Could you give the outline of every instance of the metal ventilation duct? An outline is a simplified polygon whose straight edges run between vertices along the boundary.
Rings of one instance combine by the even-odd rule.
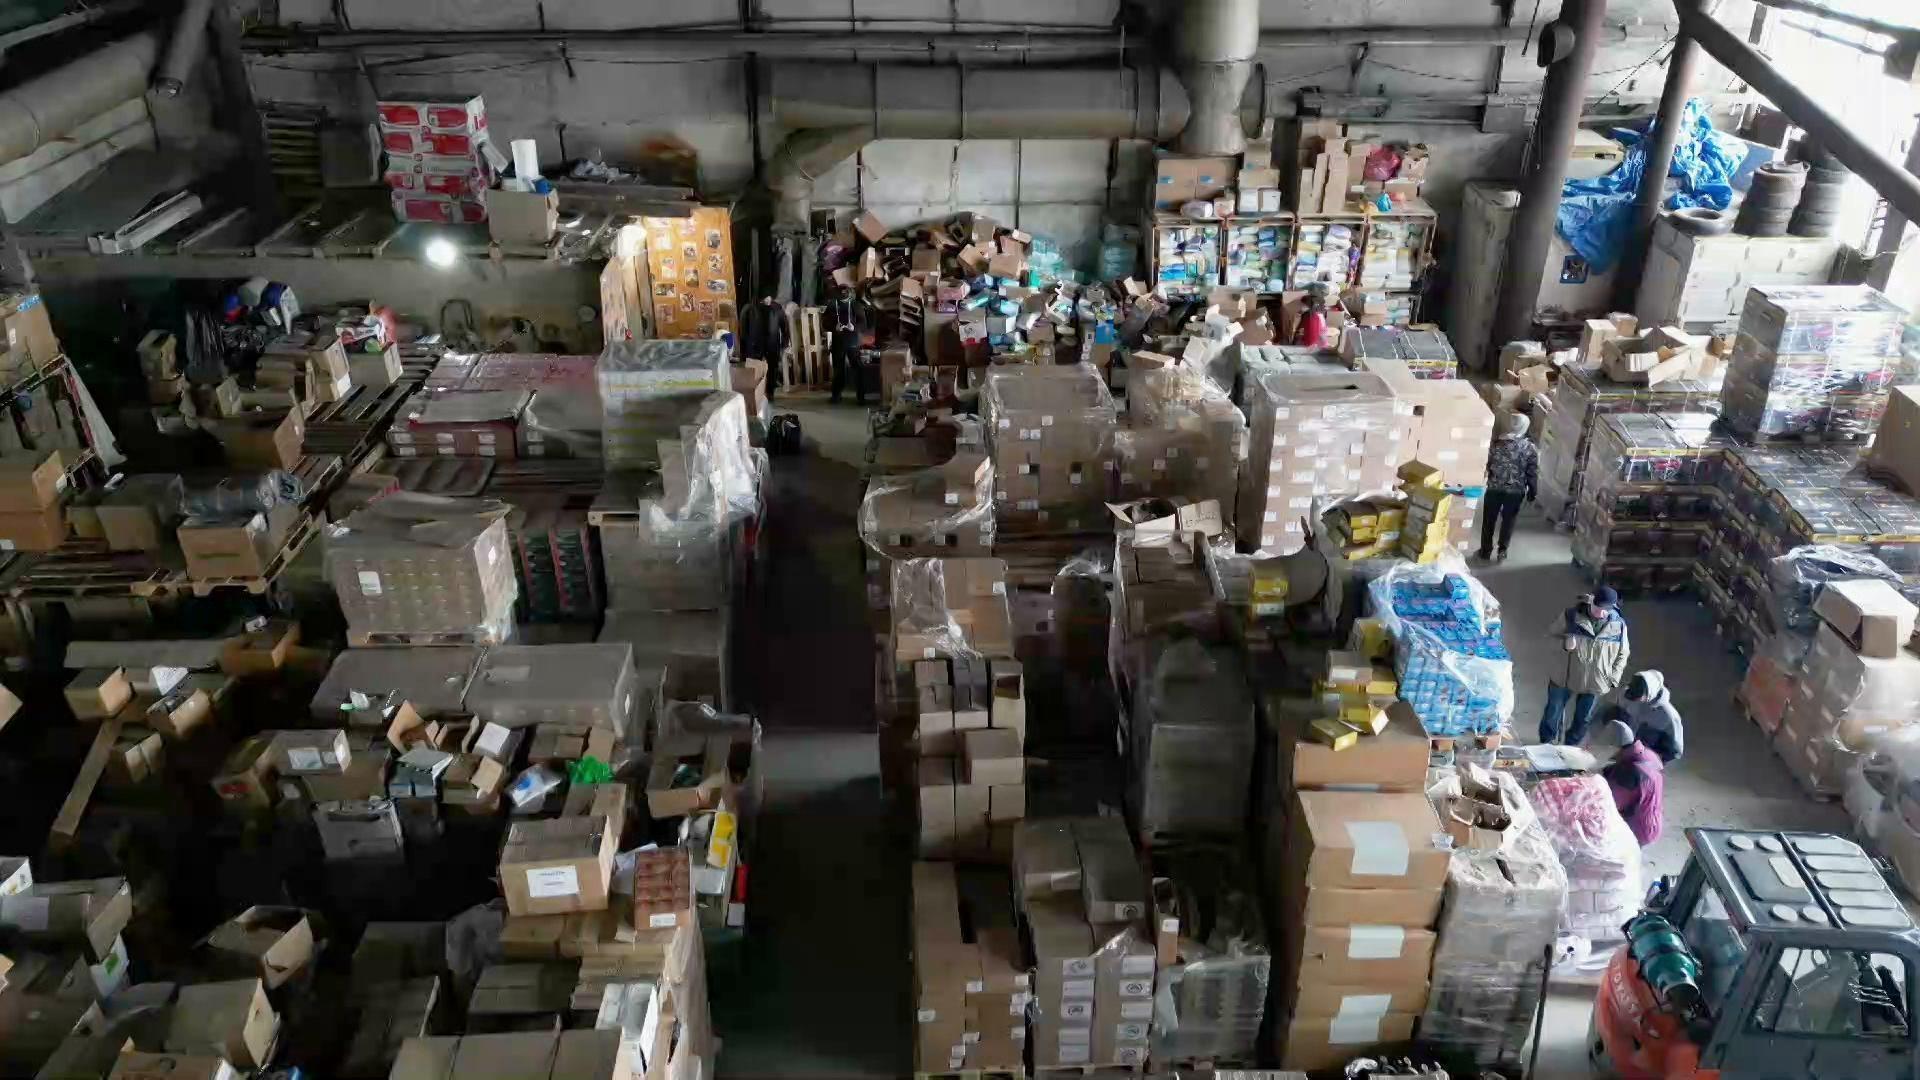
[[[1260,44],[1260,0],[1185,0],[1174,27],[1176,43],[1175,71],[1189,98],[1189,116],[1173,147],[1180,153],[1200,155],[1237,155],[1245,151],[1245,133],[1239,117],[1240,104],[1252,70],[1253,57]]]

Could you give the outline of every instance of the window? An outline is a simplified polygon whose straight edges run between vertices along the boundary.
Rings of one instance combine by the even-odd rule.
[[[1910,1037],[1906,963],[1894,956],[1860,951],[1784,948],[1763,986],[1753,1020],[1756,1029],[1776,1034],[1905,1041]]]
[[[1684,923],[1683,937],[1692,949],[1702,968],[1700,983],[1706,1005],[1715,1011],[1719,1009],[1746,957],[1748,946],[1734,926],[1718,893],[1703,881],[1700,886],[1699,897],[1691,914]]]

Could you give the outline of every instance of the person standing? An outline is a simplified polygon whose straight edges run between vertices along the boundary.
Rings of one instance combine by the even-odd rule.
[[[846,286],[836,288],[826,310],[826,323],[831,336],[832,378],[830,402],[839,404],[844,385],[851,380],[858,404],[866,405],[865,384],[858,369],[861,338],[866,327],[864,306]]]
[[[1617,688],[1625,673],[1630,652],[1627,623],[1617,609],[1618,595],[1612,587],[1602,586],[1595,593],[1582,595],[1575,604],[1557,616],[1548,633],[1561,642],[1565,658],[1564,671],[1551,677],[1539,732],[1541,743],[1562,743],[1562,721],[1571,699],[1573,719],[1565,731],[1565,744],[1579,746],[1585,739],[1597,699]]]
[[[774,297],[767,295],[745,308],[740,317],[739,354],[742,359],[760,359],[767,363],[767,395],[770,401],[781,384],[781,360],[791,338],[784,310]]]
[[[1632,728],[1636,739],[1658,756],[1663,765],[1670,765],[1684,754],[1684,731],[1680,714],[1672,703],[1671,694],[1661,671],[1647,670],[1635,674],[1627,682],[1621,694],[1620,718]]]
[[[1631,728],[1623,721],[1609,721],[1597,727],[1588,748],[1602,765],[1601,774],[1608,784],[1617,810],[1643,848],[1655,842],[1662,833],[1663,823],[1664,768],[1658,755],[1635,737]]]
[[[1530,426],[1529,416],[1511,412],[1502,421],[1502,429],[1489,451],[1486,478],[1487,490],[1482,506],[1481,543],[1477,554],[1480,560],[1504,560],[1507,556],[1517,516],[1523,504],[1534,500],[1537,493],[1538,447],[1526,437]],[[1495,547],[1496,521],[1498,526],[1498,543]]]

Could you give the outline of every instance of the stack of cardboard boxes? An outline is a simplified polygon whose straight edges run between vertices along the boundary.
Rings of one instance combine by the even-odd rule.
[[[880,476],[871,480],[861,504],[858,524],[862,539],[876,552],[889,558],[938,557],[985,557],[991,554],[995,523],[992,507],[993,473],[991,461],[983,454],[962,450],[942,466],[894,477]]]
[[[1821,588],[1813,607],[1821,622],[1791,684],[1783,716],[1772,736],[1774,748],[1805,791],[1828,798],[1841,793],[1849,767],[1883,735],[1914,722],[1914,702],[1920,701],[1920,657],[1908,647],[1916,622],[1916,607],[1888,583],[1875,579],[1832,581]]]
[[[1091,364],[1051,367],[1023,365],[991,370],[981,397],[994,469],[994,507],[999,535],[1054,535],[1099,531],[1106,523],[1105,503],[1114,465],[1112,437],[1117,414],[1104,382]]]
[[[1115,434],[1116,480],[1114,495],[1123,501],[1145,498],[1178,498],[1215,501],[1220,509],[1231,512],[1241,463],[1246,457],[1246,421],[1227,394],[1195,367],[1181,364],[1143,371],[1128,379],[1127,426]]]
[[[1888,389],[1900,364],[1900,340],[1907,313],[1874,289],[1862,285],[1776,286],[1751,287],[1741,312],[1740,328],[1721,394],[1721,414],[1733,431],[1751,437],[1809,436],[1838,441],[1859,439],[1873,434],[1886,410]]]
[[[327,530],[328,570],[351,633],[363,641],[371,634],[463,639],[466,644],[501,643],[510,631],[517,587],[506,545],[506,505],[486,500],[393,494],[365,507]]]
[[[59,450],[40,453],[25,451],[0,459],[0,544],[9,550],[46,551],[59,547],[67,536],[67,524],[61,498],[68,485],[67,474],[68,458]]]
[[[1035,1069],[1075,1066],[1130,1066],[1144,1064],[1150,1048],[1157,950],[1144,925],[1149,908],[1145,878],[1125,826],[1118,817],[1028,820],[1016,828],[1014,843],[1014,896],[1032,948],[1033,981],[1027,1044]]]
[[[1249,377],[1247,408],[1250,417],[1248,463],[1241,480],[1235,519],[1242,544],[1284,555],[1300,549],[1306,542],[1306,521],[1317,497],[1391,488],[1409,436],[1412,406],[1398,399],[1386,381],[1371,373],[1299,373],[1283,370],[1265,370]]]
[[[1005,879],[1001,874],[993,889],[963,894],[955,866],[946,863],[914,862],[912,874],[912,954],[915,990],[915,1072],[940,1073],[970,1070],[1017,1073],[1022,1070],[1027,1033],[1025,1016],[1034,983],[1021,958],[1019,936],[1005,902]]]
[[[1446,485],[1468,487],[1484,484],[1488,456],[1495,433],[1495,413],[1469,383],[1462,380],[1413,378],[1405,360],[1368,358],[1364,362],[1365,369],[1387,380],[1401,400],[1412,406],[1411,435],[1402,443],[1403,462],[1418,460],[1438,469]],[[1447,518],[1452,545],[1463,551],[1478,539],[1476,528],[1480,499],[1455,492]]]
[[[1275,954],[1273,1053],[1283,1067],[1308,1071],[1337,1067],[1371,1049],[1408,1041],[1426,1004],[1435,937],[1432,930],[1447,872],[1448,854],[1436,815],[1424,794],[1301,789],[1294,795],[1282,848],[1277,895],[1278,948]],[[1315,762],[1321,748],[1300,746],[1297,762]]]
[[[505,168],[505,158],[490,144],[485,106],[481,96],[449,97],[430,99],[411,98],[383,100],[377,103],[381,142],[386,158],[385,180],[395,215],[399,220],[451,224],[475,223],[487,220],[484,196],[496,173]]]

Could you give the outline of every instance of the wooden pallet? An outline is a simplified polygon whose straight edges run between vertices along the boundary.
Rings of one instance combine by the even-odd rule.
[[[826,390],[831,385],[831,367],[823,308],[786,304],[789,343],[781,358],[782,390]]]
[[[419,646],[479,646],[503,644],[512,623],[508,621],[502,626],[480,627],[465,631],[397,632],[349,631],[347,637],[349,646],[355,648],[372,647]]]
[[[291,565],[308,543],[318,532],[318,521],[312,513],[303,513],[289,532],[275,556],[258,576],[234,576],[210,578],[190,578],[187,583],[196,597],[205,597],[224,589],[240,589],[252,594],[259,595],[266,593],[281,572]]]
[[[145,553],[111,551],[102,540],[74,540],[49,553],[19,553],[6,569],[5,594],[16,599],[71,599],[115,595],[151,596],[175,590],[183,579],[178,572],[157,564]]]
[[[311,508],[323,505],[335,486],[346,473],[345,458],[336,454],[305,454],[292,472],[293,476],[301,481],[305,494],[301,505]]]
[[[308,454],[340,454],[350,463],[356,463],[380,441],[405,400],[419,388],[419,381],[404,378],[377,391],[357,386],[344,398],[321,406],[306,420],[303,451]]]

